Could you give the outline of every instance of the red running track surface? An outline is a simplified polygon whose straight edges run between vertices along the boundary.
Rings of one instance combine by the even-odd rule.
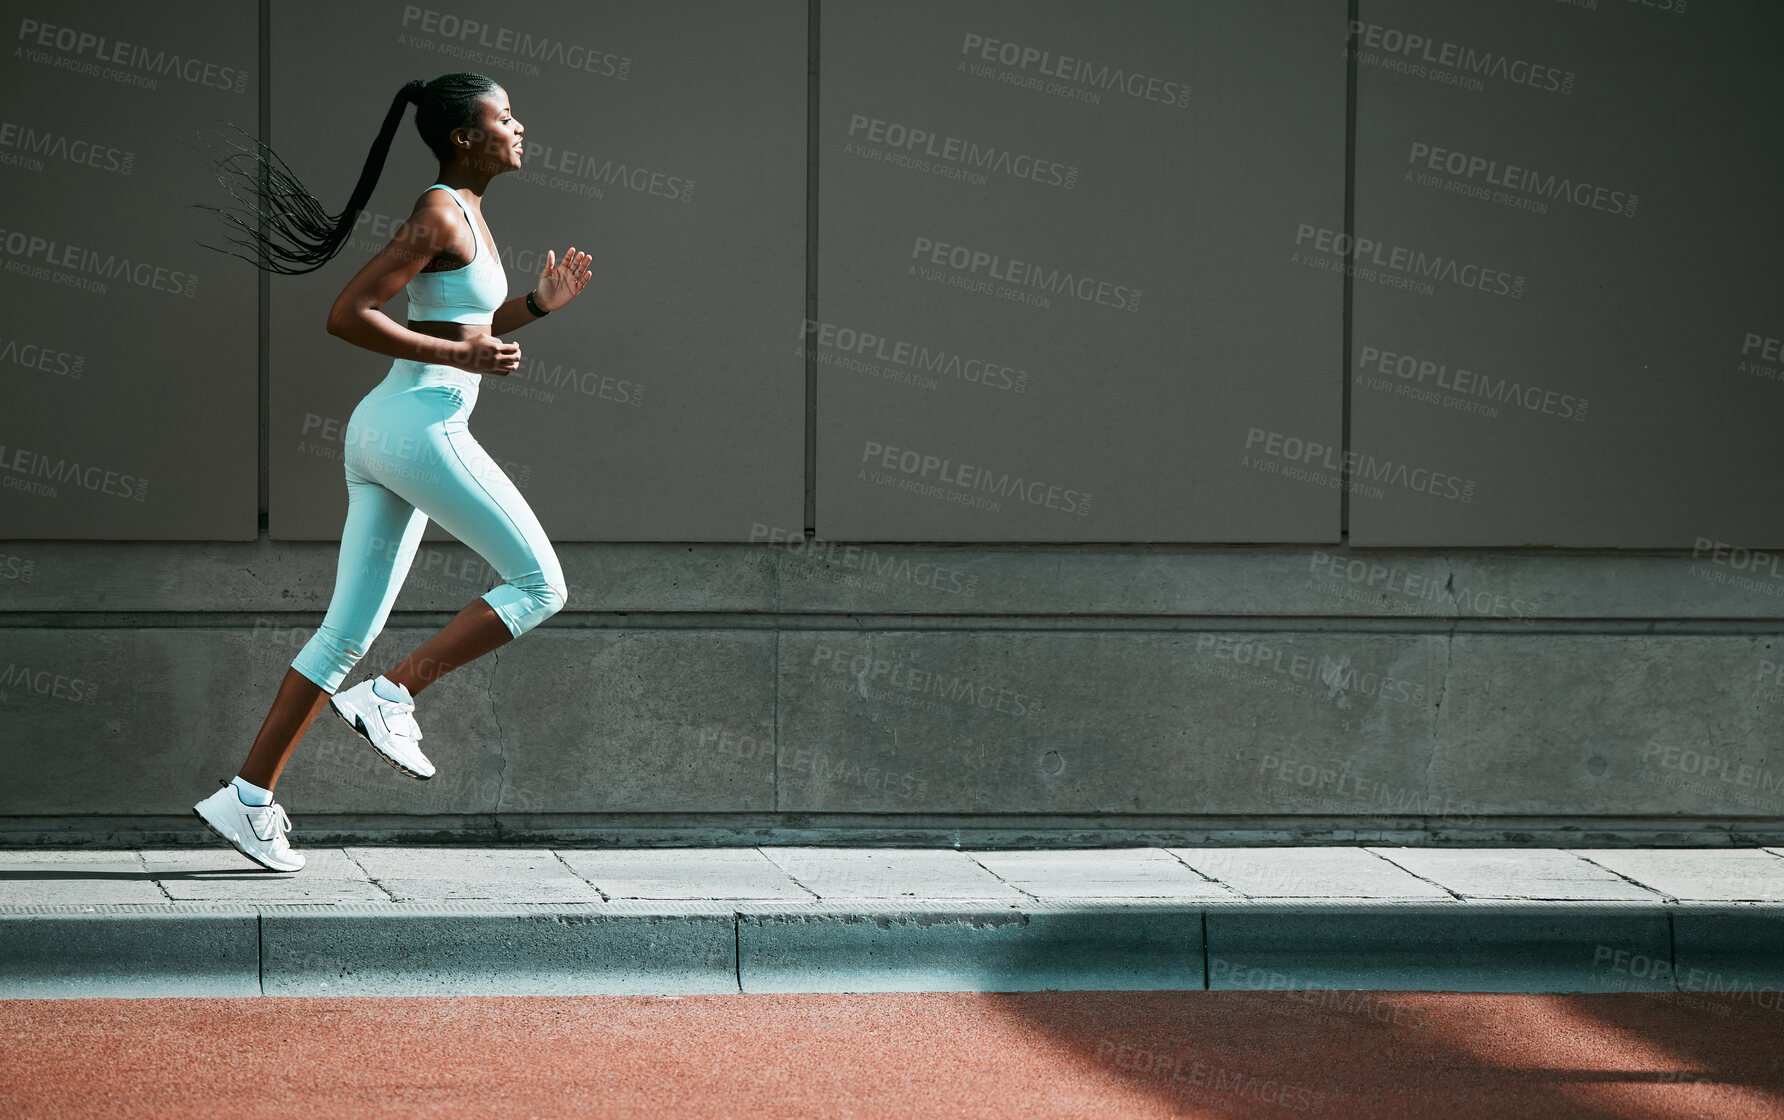
[[[1654,1117],[1784,1117],[1784,1009],[1761,999],[1690,994],[1540,995],[1318,991],[1312,992],[1075,992],[637,997],[300,998],[0,1001],[0,1115],[8,1118],[321,1117],[552,1117],[860,1117],[1283,1118]]]

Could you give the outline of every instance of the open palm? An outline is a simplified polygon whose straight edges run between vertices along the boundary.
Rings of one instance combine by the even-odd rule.
[[[535,302],[546,311],[553,311],[565,305],[581,291],[593,273],[588,267],[591,256],[570,246],[561,261],[549,250],[537,284]]]

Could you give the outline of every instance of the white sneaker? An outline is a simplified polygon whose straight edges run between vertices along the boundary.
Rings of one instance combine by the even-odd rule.
[[[226,781],[223,788],[195,805],[194,812],[211,830],[247,857],[274,871],[293,872],[303,869],[305,857],[292,849],[285,836],[292,825],[282,806],[275,802],[265,806],[252,806],[241,801],[238,788]]]
[[[329,702],[338,716],[367,740],[382,758],[401,773],[420,779],[432,778],[436,769],[420,750],[417,743],[424,736],[413,716],[415,705],[405,686],[397,686],[404,697],[399,701],[386,700],[373,690],[373,680],[367,680],[351,688],[334,694]]]

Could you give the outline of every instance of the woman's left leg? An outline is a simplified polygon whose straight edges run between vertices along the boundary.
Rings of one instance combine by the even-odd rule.
[[[518,637],[561,609],[567,600],[566,582],[557,555],[537,518],[513,482],[470,433],[462,410],[428,431],[429,463],[438,469],[418,480],[403,478],[390,481],[423,514],[479,554],[505,581],[465,607],[457,616],[385,676],[414,694],[451,670]]]

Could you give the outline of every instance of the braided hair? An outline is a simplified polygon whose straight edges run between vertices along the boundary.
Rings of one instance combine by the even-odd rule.
[[[253,251],[253,258],[208,244],[203,246],[245,260],[264,271],[281,274],[303,274],[322,267],[341,250],[376,186],[405,107],[412,102],[417,106],[415,122],[418,133],[443,166],[454,158],[449,134],[457,127],[477,127],[480,117],[479,101],[491,93],[498,83],[480,74],[457,71],[426,81],[418,79],[406,82],[393,99],[343,212],[332,216],[269,146],[232,124],[228,125],[251,142],[247,147],[225,138],[236,152],[206,161],[229,194],[259,219],[258,224],[222,207],[196,203],[248,234],[250,239],[228,238],[230,243]]]

